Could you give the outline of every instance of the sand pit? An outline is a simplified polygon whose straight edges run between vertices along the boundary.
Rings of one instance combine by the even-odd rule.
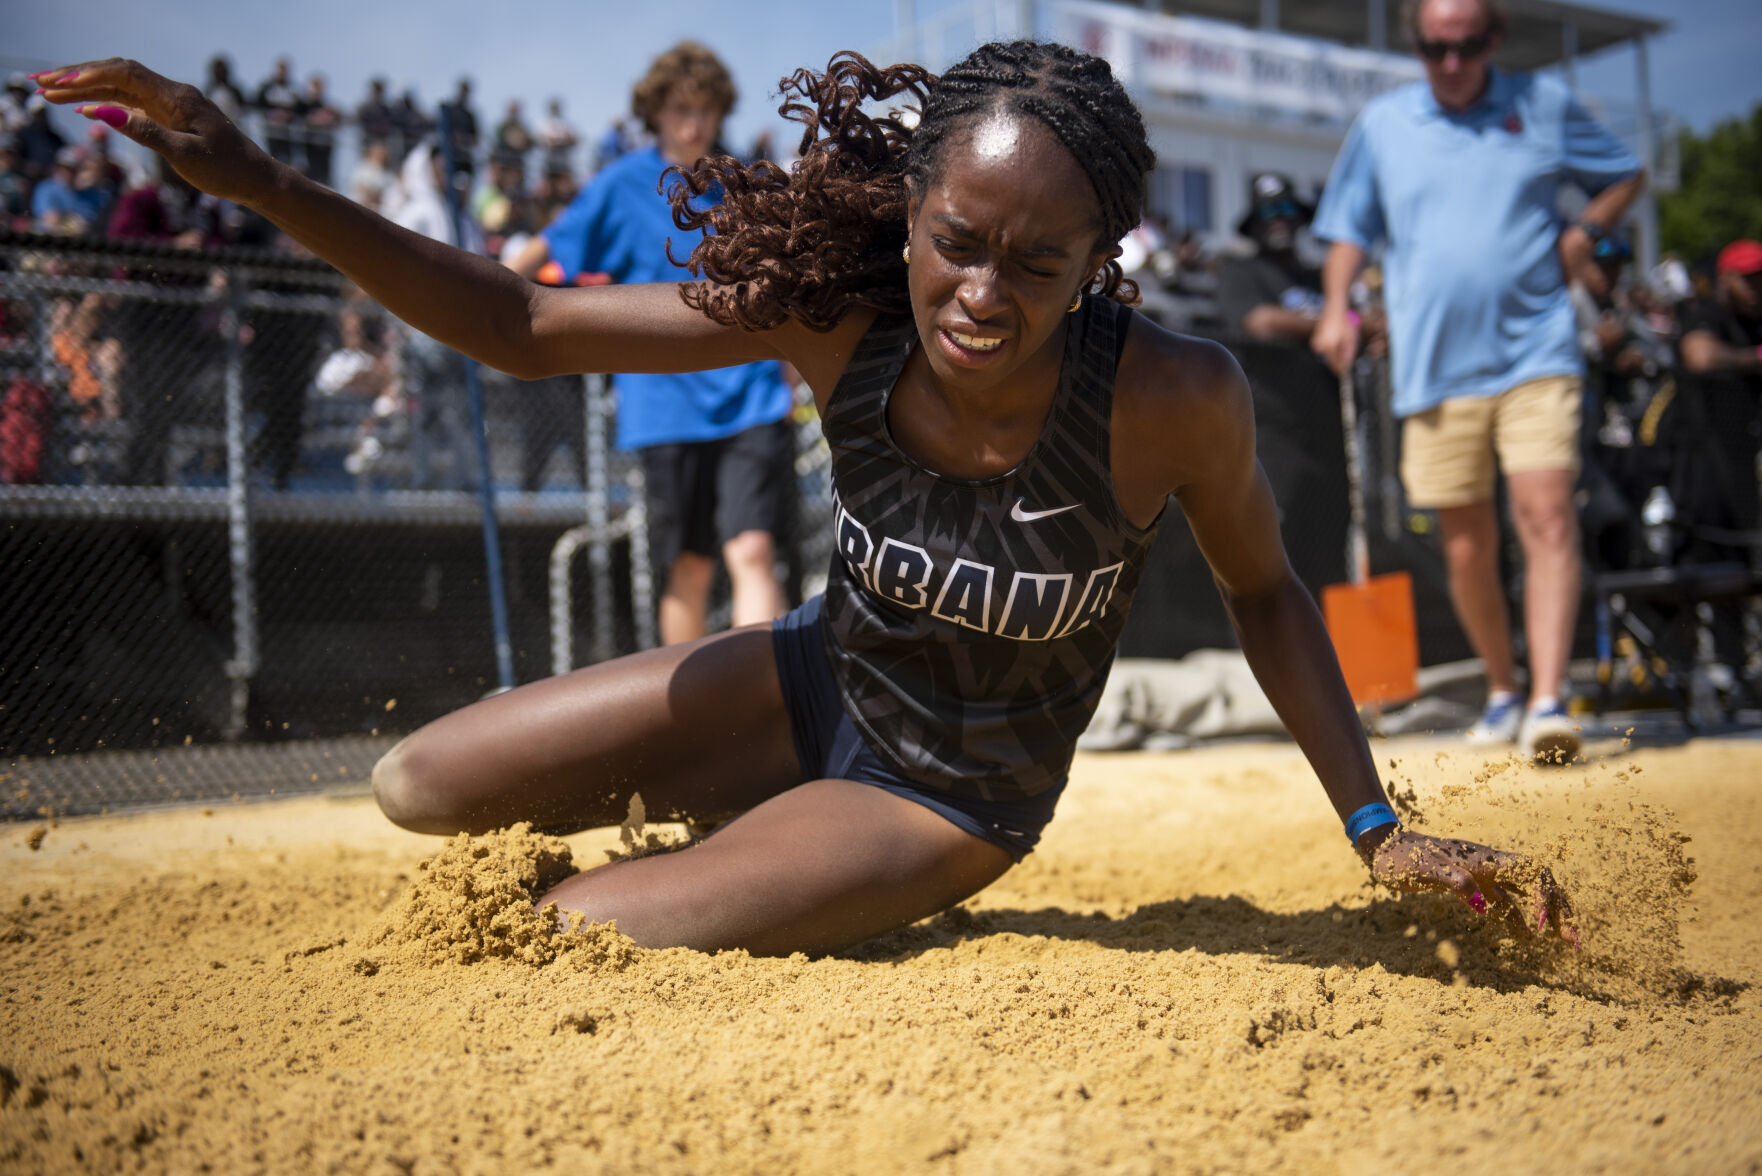
[[[1373,897],[1298,753],[1283,744],[1084,758],[1041,852],[967,906],[834,959],[642,951],[601,927],[554,938],[537,929],[525,896],[554,876],[621,848],[616,829],[556,841],[519,833],[454,844],[393,830],[365,798],[319,799],[0,828],[0,1171],[751,1172],[1754,1172],[1762,1161],[1762,741],[1711,741],[1641,751],[1611,744],[1589,764],[1547,771],[1501,763],[1446,742],[1378,742],[1378,761],[1425,828],[1466,831],[1548,856],[1580,907],[1584,948],[1542,950],[1450,899]]]

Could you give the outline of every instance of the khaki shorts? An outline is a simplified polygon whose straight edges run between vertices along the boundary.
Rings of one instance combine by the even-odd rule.
[[[1528,381],[1495,396],[1453,399],[1403,421],[1401,476],[1411,505],[1423,509],[1453,508],[1493,499],[1496,461],[1505,474],[1542,470],[1564,470],[1575,475],[1578,469],[1582,382],[1578,376],[1554,376]]]

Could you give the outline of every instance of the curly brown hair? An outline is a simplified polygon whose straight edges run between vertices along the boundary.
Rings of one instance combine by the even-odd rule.
[[[631,111],[650,133],[657,133],[656,117],[674,90],[684,90],[703,95],[726,116],[733,108],[738,97],[732,76],[720,58],[706,46],[698,42],[688,40],[680,42],[657,57],[632,90]]]
[[[1098,203],[1097,249],[1110,247],[1141,220],[1147,175],[1155,163],[1140,115],[1103,60],[1053,43],[986,44],[938,77],[909,63],[879,69],[854,51],[835,54],[823,74],[801,69],[781,83],[783,117],[803,124],[800,159],[791,172],[765,160],[748,166],[726,156],[667,172],[676,225],[685,230],[712,229],[685,264],[704,282],[682,286],[683,299],[716,321],[753,330],[773,328],[792,318],[815,330],[829,330],[856,306],[897,314],[910,311],[904,259],[908,182],[920,192],[933,178],[949,134],[971,116],[1001,107],[1031,116],[1046,125],[1072,154],[1091,181]],[[1097,279],[1096,294],[1135,303],[1138,291],[1111,259]],[[712,208],[694,207],[692,200],[719,189],[724,198]],[[899,99],[885,114],[865,114],[861,104]],[[902,115],[911,106],[922,112],[916,121]]]

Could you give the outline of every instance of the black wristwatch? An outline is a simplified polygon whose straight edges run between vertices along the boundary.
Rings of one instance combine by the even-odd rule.
[[[1581,220],[1576,224],[1588,237],[1594,245],[1602,241],[1606,235],[1606,231],[1603,226],[1593,221]]]

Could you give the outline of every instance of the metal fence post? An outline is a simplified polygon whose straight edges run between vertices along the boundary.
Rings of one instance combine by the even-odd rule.
[[[588,374],[583,379],[585,438],[584,442],[586,519],[597,535],[588,548],[593,614],[590,657],[593,662],[609,661],[615,654],[615,604],[612,593],[611,546],[606,530],[609,523],[609,390],[607,378],[602,374]]]
[[[236,740],[246,735],[251,683],[259,668],[259,659],[255,580],[255,558],[245,397],[243,328],[244,275],[235,269],[229,275],[221,321],[224,343],[225,440],[227,469],[226,511],[232,606],[233,656],[224,667],[231,686],[226,738]]]
[[[627,472],[627,483],[631,489],[629,537],[633,604],[638,648],[651,649],[659,645],[655,596],[646,518],[646,481],[642,465],[636,464]]]

